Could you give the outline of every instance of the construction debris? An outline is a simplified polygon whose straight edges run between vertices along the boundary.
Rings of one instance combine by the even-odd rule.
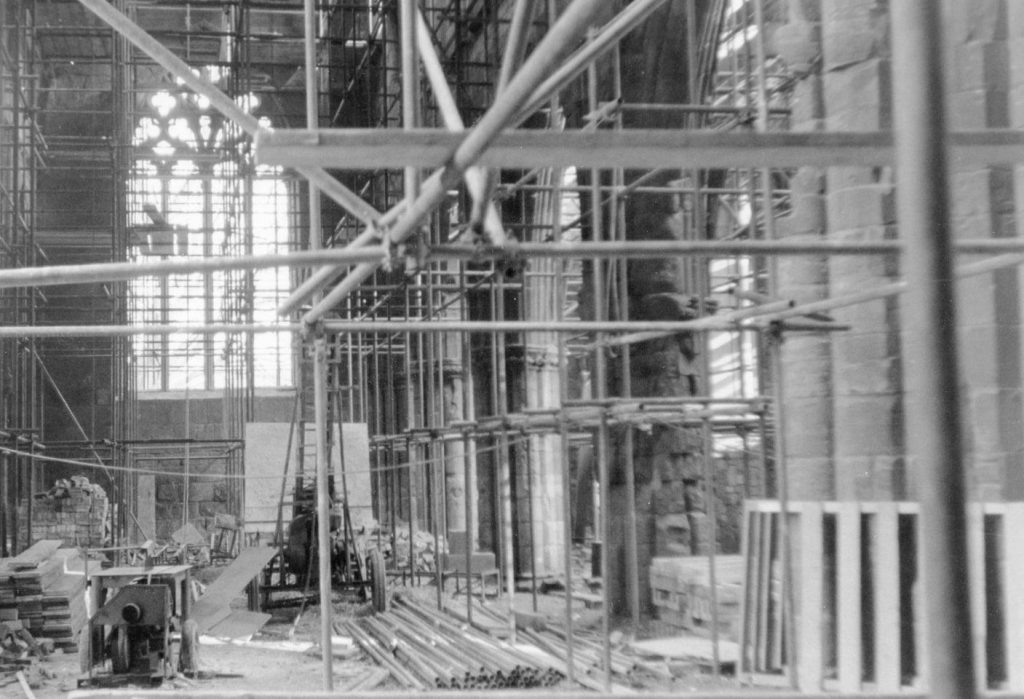
[[[394,567],[398,569],[410,569],[410,552],[412,556],[412,572],[433,572],[435,568],[436,555],[434,534],[425,530],[416,530],[412,536],[412,544],[410,548],[410,529],[408,524],[400,523],[394,529],[394,542],[391,549],[394,559]],[[442,535],[438,540],[437,548],[442,555],[448,553],[447,543]]]
[[[28,533],[31,541],[56,540],[67,546],[101,547],[109,543],[109,504],[107,495],[100,485],[91,482],[84,476],[75,476],[68,479],[58,479],[48,491],[33,495],[31,510],[31,530],[29,526],[29,508],[23,503],[18,506],[19,531]]]

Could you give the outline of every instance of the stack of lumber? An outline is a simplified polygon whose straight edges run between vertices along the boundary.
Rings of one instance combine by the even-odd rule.
[[[86,624],[84,563],[77,549],[60,548],[60,540],[46,540],[38,542],[15,558],[0,560],[0,620],[20,621],[22,627],[35,637],[51,639],[55,647],[68,651],[76,651],[79,632]]]

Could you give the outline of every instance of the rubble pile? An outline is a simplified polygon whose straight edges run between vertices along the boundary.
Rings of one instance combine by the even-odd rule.
[[[435,539],[433,534],[426,530],[417,529],[412,535],[412,544],[410,548],[410,529],[408,524],[400,523],[394,529],[394,538],[391,548],[393,566],[398,569],[410,569],[421,572],[430,572],[435,569],[436,553],[446,554],[448,550],[446,539],[442,536],[438,537],[437,547],[440,551],[435,551]],[[410,553],[412,557],[412,566],[410,566]]]
[[[50,540],[60,540],[65,546],[78,546],[101,547],[109,542],[109,500],[104,490],[99,484],[91,483],[85,476],[74,476],[69,479],[58,479],[50,490],[33,495],[31,508],[23,504],[18,507],[19,531],[29,533],[31,541]],[[31,509],[31,531],[29,527],[29,513]]]

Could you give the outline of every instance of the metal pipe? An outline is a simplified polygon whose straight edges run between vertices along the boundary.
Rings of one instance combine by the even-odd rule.
[[[420,50],[420,58],[429,81],[440,113],[446,128],[451,131],[460,132],[464,130],[464,124],[432,41],[429,29],[421,12],[417,12],[417,34]],[[467,169],[464,179],[471,198],[484,203],[486,210],[483,222],[484,232],[490,242],[497,246],[505,245],[505,236],[501,219],[492,200],[485,195],[486,183],[486,172],[476,165]]]
[[[930,0],[902,0],[890,6],[893,42],[893,113],[896,150],[899,233],[905,245],[907,282],[905,351],[906,393],[912,404],[906,418],[909,453],[925,467],[921,481],[921,535],[924,570],[923,590],[929,692],[935,697],[971,697],[977,692],[971,645],[971,611],[966,533],[967,525],[957,348],[955,288],[953,277],[947,153],[941,16]]]
[[[637,0],[629,5],[597,32],[592,35],[590,40],[572,55],[534,90],[513,122],[517,124],[530,116],[546,102],[550,95],[557,93],[585,71],[592,62],[602,57],[621,39],[650,16],[656,10],[667,0]]]
[[[81,4],[195,92],[207,98],[213,107],[236,123],[250,135],[254,135],[262,129],[257,118],[246,112],[230,97],[219,90],[208,81],[195,74],[186,63],[126,16],[104,0],[78,0]],[[324,170],[319,168],[295,168],[298,172],[354,216],[368,225],[381,217],[380,213]]]
[[[388,233],[389,242],[399,243],[405,240],[428,214],[447,196],[447,191],[461,179],[467,168],[475,162],[512,118],[524,98],[541,82],[553,63],[557,63],[567,51],[567,47],[581,35],[590,21],[603,7],[601,0],[575,0],[566,10],[523,65],[505,91],[461,142],[448,163],[426,180],[420,195]],[[358,267],[348,273],[344,281],[303,316],[303,322],[308,324],[316,321],[343,299],[353,288],[370,276],[375,268]]]
[[[612,162],[628,168],[670,168],[674,165],[686,169],[731,168],[784,168],[805,166],[878,166],[892,163],[894,150],[891,132],[758,132],[678,129],[656,129],[547,131],[532,129],[507,129],[502,125],[488,137],[485,150],[473,155],[472,165],[525,169],[562,166],[605,167]],[[466,165],[453,175],[448,160],[465,144],[460,134],[434,128],[424,128],[409,132],[366,128],[262,131],[255,138],[257,163],[295,167],[343,167],[360,171],[413,164],[423,167],[449,167],[436,173],[449,188],[459,182]],[[948,136],[954,156],[965,164],[1013,163],[1024,159],[1024,135],[1014,129],[954,132]],[[417,217],[429,212],[417,211]]]
[[[324,690],[330,692],[333,688],[332,653],[332,636],[331,559],[329,482],[328,473],[330,467],[327,451],[327,403],[326,368],[327,364],[325,335],[321,331],[314,339],[314,402],[316,437],[316,470],[318,567],[321,625],[321,650],[323,657],[322,678]]]
[[[525,52],[528,26],[533,14],[535,0],[515,0],[499,72],[494,98],[500,99],[516,69],[522,61]],[[491,203],[495,188],[496,172],[483,170],[483,185],[479,194],[474,200],[471,212],[470,225],[471,230],[482,230],[487,212],[487,205]]]
[[[418,125],[419,101],[419,83],[416,31],[416,18],[418,14],[417,0],[399,0],[399,20],[401,60],[401,91],[402,125],[404,130],[411,131]],[[407,165],[404,169],[404,199],[408,205],[415,201],[418,194],[419,182],[419,171],[414,165]]]
[[[895,255],[901,252],[900,241],[867,241],[863,242],[738,240],[730,241],[617,241],[600,242],[542,243],[521,243],[511,248],[447,244],[431,246],[423,258],[428,261],[450,259],[465,260],[505,259],[510,257],[567,259],[579,257],[632,258],[658,258],[671,255],[729,256],[734,255]],[[272,255],[220,256],[137,262],[116,262],[13,268],[0,271],[0,289],[24,286],[49,286],[92,282],[123,281],[141,277],[224,270],[243,270],[277,267],[300,267],[321,264],[338,265],[387,262],[390,253],[380,248],[326,249],[288,252]],[[954,242],[953,247],[961,254],[1015,253],[1024,249],[1024,239],[964,239]],[[1024,262],[1023,256],[1017,262],[1007,259],[992,259],[993,268]],[[960,277],[976,274],[971,267],[957,272]]]

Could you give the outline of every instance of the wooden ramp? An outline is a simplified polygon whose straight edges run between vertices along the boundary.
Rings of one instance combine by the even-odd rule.
[[[277,547],[253,547],[242,550],[234,560],[208,588],[203,596],[196,602],[191,611],[191,618],[197,623],[199,632],[203,633],[226,618],[231,613],[230,604],[237,597],[241,595],[245,588],[262,570],[278,551]]]

